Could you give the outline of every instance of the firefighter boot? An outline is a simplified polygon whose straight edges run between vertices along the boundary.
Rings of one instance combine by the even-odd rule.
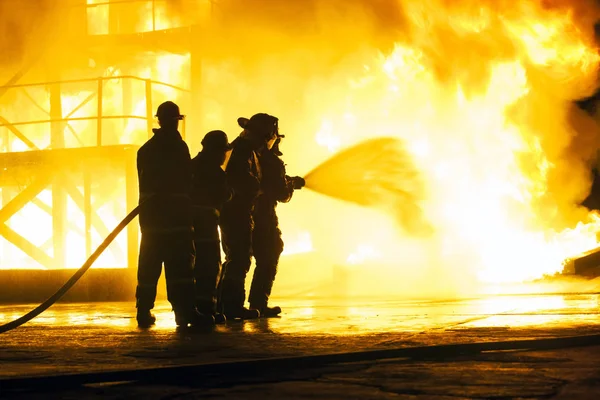
[[[281,307],[277,306],[271,307],[267,306],[261,307],[252,307],[252,305],[251,304],[251,308],[255,308],[259,310],[261,318],[262,317],[267,318],[278,317],[281,313],[282,312]]]
[[[245,297],[244,280],[226,280],[223,282],[222,301],[223,312],[228,320],[240,319],[255,319],[260,317],[260,312],[255,309],[248,309],[244,307]]]
[[[139,328],[147,328],[155,324],[156,319],[149,309],[138,309],[136,318],[138,323]]]
[[[260,311],[256,309],[250,309],[243,307],[231,305],[224,304],[224,313],[226,318],[230,320],[243,320],[256,319],[260,317]]]
[[[207,315],[212,315],[214,318],[216,324],[223,324],[227,321],[225,315],[217,311],[216,310],[216,306],[213,301],[201,300],[196,300],[196,306],[197,310],[202,314]]]
[[[258,310],[245,308],[243,305],[243,299],[241,302],[235,301],[237,302],[225,301],[223,303],[223,313],[228,320],[235,320],[256,319],[260,317],[260,313]]]
[[[198,312],[194,310],[190,319],[190,325],[193,327],[211,327],[215,325],[215,319],[213,315],[209,314],[203,314]]]
[[[208,314],[203,314],[199,312],[195,309],[185,310],[186,311],[178,310],[174,310],[175,317],[175,321],[177,326],[185,327],[189,325],[193,327],[202,327],[213,326],[215,323],[215,319],[212,315]]]

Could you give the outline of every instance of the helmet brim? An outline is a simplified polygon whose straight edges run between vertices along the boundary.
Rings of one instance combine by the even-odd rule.
[[[249,119],[244,117],[239,117],[237,120],[238,124],[241,128],[245,129],[249,121]]]

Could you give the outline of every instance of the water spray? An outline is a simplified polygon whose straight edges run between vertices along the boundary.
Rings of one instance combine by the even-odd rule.
[[[397,138],[383,137],[364,141],[338,153],[315,168],[304,177],[307,188],[326,196],[366,207],[380,209],[391,214],[402,229],[414,235],[430,234],[433,230],[424,217],[420,204],[424,196],[423,185],[418,172],[412,161],[412,157],[405,148],[404,143]]]

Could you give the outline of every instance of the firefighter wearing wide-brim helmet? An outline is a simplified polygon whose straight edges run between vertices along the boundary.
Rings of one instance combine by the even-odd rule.
[[[234,194],[232,200],[225,205],[221,217],[221,228],[223,247],[226,256],[222,289],[222,300],[223,310],[227,318],[255,318],[260,314],[255,310],[249,310],[244,307],[245,299],[245,280],[251,265],[252,249],[252,232],[253,226],[252,213],[255,201],[261,191],[261,170],[258,154],[264,147],[271,148],[279,133],[278,118],[265,113],[254,114],[251,118],[240,117],[237,121],[244,130],[232,143],[232,152],[226,168],[227,179],[233,190]]]
[[[278,118],[268,114],[263,113],[259,113],[252,116],[250,119],[243,117],[237,118],[238,125],[244,129],[244,134],[255,141],[259,144],[263,143],[270,149],[280,135],[279,134]]]

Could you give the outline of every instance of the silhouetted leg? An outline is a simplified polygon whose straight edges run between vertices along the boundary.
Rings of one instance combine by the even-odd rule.
[[[161,274],[163,261],[161,256],[161,247],[163,244],[157,235],[145,233],[142,232],[139,256],[137,276],[138,281],[136,291],[136,307],[140,310],[149,310],[153,309],[157,291],[157,284]]]
[[[191,233],[179,233],[173,234],[165,235],[165,269],[168,299],[172,306],[176,314],[180,312],[189,313],[195,308],[194,303],[194,289],[193,268],[195,256],[195,252],[193,238]]]
[[[254,273],[249,296],[249,301],[251,308],[255,308],[263,311],[267,306],[277,271],[278,262],[283,249],[283,242],[281,238],[281,231],[276,226],[265,226],[264,229],[258,229],[258,222],[257,227],[254,233],[253,249],[256,262]],[[278,222],[274,221],[275,225]]]
[[[217,287],[217,312],[224,314],[222,297],[223,287],[223,281],[226,273],[227,263],[225,260],[222,265],[220,276]],[[225,256],[229,251],[225,242],[223,229],[221,225],[221,247]]]
[[[284,244],[281,237],[281,232],[277,227],[278,236],[275,241],[274,246],[270,249],[270,253],[268,258],[268,262],[267,273],[265,279],[263,288],[267,303],[271,294],[272,289],[277,273],[279,260],[284,248]]]
[[[212,240],[200,240],[196,239],[195,243],[196,247],[196,258],[194,270],[195,284],[196,304],[200,312],[214,314],[217,310],[217,302],[218,294],[217,289],[219,285],[221,277],[221,265],[220,242]]]
[[[234,219],[223,220],[221,225],[224,248],[226,252],[226,261],[224,265],[224,272],[221,297],[222,299],[223,309],[226,316],[240,317],[243,312],[245,297],[245,279],[251,265],[252,249],[252,219],[250,215],[244,215]]]
[[[268,223],[265,219],[266,216],[258,212],[255,216],[255,226],[252,235],[253,240],[252,243],[253,254],[255,259],[255,266],[248,299],[249,303],[252,308],[263,309],[267,304],[267,299],[265,295],[265,283],[268,278],[269,262],[269,252],[268,248],[272,241],[270,235]]]
[[[218,214],[216,210],[203,207],[196,207],[194,214],[194,239],[196,250],[196,256],[194,270],[196,306],[200,312],[213,315],[216,313],[217,293],[217,288],[221,275],[221,263],[220,242],[218,229],[219,219]]]

